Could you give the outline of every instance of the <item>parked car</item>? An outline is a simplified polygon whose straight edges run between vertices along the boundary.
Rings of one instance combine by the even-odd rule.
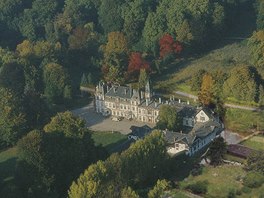
[[[133,135],[128,135],[128,139],[131,140],[132,139],[137,140],[141,139],[137,136]]]
[[[112,121],[116,121],[117,122],[122,120],[122,117],[112,117]]]

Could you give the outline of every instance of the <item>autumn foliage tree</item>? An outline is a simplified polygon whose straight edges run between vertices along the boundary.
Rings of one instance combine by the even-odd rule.
[[[132,52],[129,59],[128,72],[128,78],[137,78],[139,74],[141,69],[145,69],[148,73],[150,70],[150,64],[142,58],[142,54],[138,52]]]
[[[181,44],[177,41],[174,41],[173,37],[169,34],[165,34],[160,38],[159,42],[160,50],[160,56],[162,59],[168,55],[177,54],[181,53],[182,49],[183,49]]]
[[[212,104],[214,99],[214,91],[213,93],[214,85],[214,81],[211,75],[209,74],[205,74],[203,77],[201,88],[199,93],[198,98],[200,102],[201,103],[205,106],[208,106]]]
[[[105,46],[102,46],[102,48],[104,55],[102,71],[104,76],[104,78],[107,82],[116,83],[122,84],[124,80],[123,78],[124,76],[124,72],[127,65],[127,61],[128,57],[127,58],[128,49],[127,42],[126,38],[122,32],[110,32],[108,35],[108,40]]]

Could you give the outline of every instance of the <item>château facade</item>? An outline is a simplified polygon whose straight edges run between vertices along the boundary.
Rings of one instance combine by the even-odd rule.
[[[162,103],[160,98],[158,102],[154,100],[152,91],[150,86],[150,82],[148,81],[145,87],[145,91],[139,91],[128,86],[120,86],[114,85],[110,86],[105,84],[101,82],[96,86],[95,99],[95,108],[96,112],[100,113],[106,116],[110,115],[118,117],[123,117],[130,120],[131,119],[143,122],[152,123],[157,123],[159,114],[159,109]]]

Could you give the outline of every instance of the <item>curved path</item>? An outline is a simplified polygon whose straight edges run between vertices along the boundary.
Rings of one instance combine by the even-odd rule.
[[[257,107],[244,106],[240,105],[231,104],[225,103],[224,105],[225,107],[239,109],[253,111],[261,111],[263,110]],[[194,95],[184,92],[178,91],[174,92],[178,95],[182,96],[196,100],[198,99],[198,97]]]

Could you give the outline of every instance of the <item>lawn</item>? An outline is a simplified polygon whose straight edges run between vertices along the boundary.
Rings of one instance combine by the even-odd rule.
[[[2,151],[0,154],[0,196],[3,195],[4,195],[7,197],[16,197],[16,188],[14,182],[14,178],[15,170],[17,155],[17,151],[16,147]]]
[[[208,187],[208,191],[206,195],[209,197],[227,197],[227,195],[230,189],[240,189],[242,186],[241,182],[236,180],[239,176],[241,177],[245,175],[245,171],[240,167],[232,166],[222,166],[220,167],[215,167],[217,168],[209,167],[205,167],[203,171],[203,174],[195,177],[191,176],[190,176],[184,181],[180,183],[180,188],[184,188],[190,184],[194,183],[198,181],[202,181],[206,180],[209,182]]]
[[[236,109],[232,109],[228,108],[226,112],[225,121],[225,127],[228,129],[232,131],[241,132],[247,132],[251,129],[264,130],[264,112],[255,112],[246,110]]]
[[[205,197],[216,198],[222,198],[228,197],[229,190],[233,190],[241,192],[241,195],[237,196],[238,197],[259,197],[263,191],[264,187],[264,185],[258,188],[254,189],[250,189],[250,192],[244,194],[241,190],[243,186],[242,179],[246,174],[246,172],[242,167],[238,166],[226,165],[221,165],[223,166],[215,167],[204,167],[202,175],[196,176],[197,177],[191,176],[190,176],[186,179],[184,181],[180,182],[180,188],[183,189],[190,184],[192,184],[198,181],[202,181],[207,180],[209,184],[208,185],[208,191],[205,196]]]
[[[242,144],[250,148],[257,150],[263,150],[264,152],[264,136],[258,135],[260,136],[254,136],[251,138],[241,143]]]
[[[92,137],[95,142],[96,145],[102,145],[104,147],[111,153],[114,151],[117,146],[123,143],[127,140],[127,136],[122,134],[118,132],[92,132]]]

